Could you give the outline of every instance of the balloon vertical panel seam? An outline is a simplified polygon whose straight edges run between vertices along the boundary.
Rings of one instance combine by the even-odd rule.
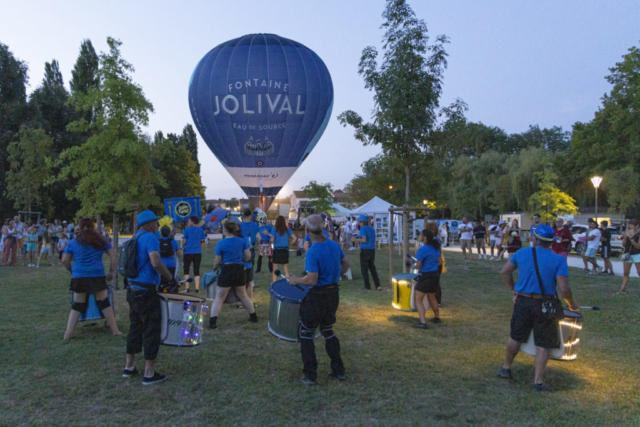
[[[284,47],[280,39],[277,39],[278,43],[279,43],[284,57],[287,65],[287,77],[290,85],[291,83],[290,78],[289,61]],[[290,150],[289,153],[290,153],[285,164],[289,166],[290,162],[291,154],[293,150]],[[297,53],[297,48],[294,41],[289,39],[285,39],[293,45]],[[280,152],[282,152],[284,145],[284,138],[283,136],[280,146]],[[300,129],[296,137],[296,141],[293,147],[294,148],[297,143],[298,139],[300,136]],[[308,93],[308,86],[307,89],[306,87],[305,95],[309,94]],[[288,121],[288,115],[285,122],[286,124]],[[305,77],[307,77],[306,70],[305,71]],[[304,79],[308,83],[308,79]],[[287,130],[285,127],[285,134]]]
[[[244,36],[237,39],[232,51],[227,64],[227,68],[226,85],[228,85],[229,81],[229,73],[231,69],[231,64],[235,53],[241,41],[248,36]],[[230,119],[229,124],[231,127],[231,132],[233,135],[233,139],[235,142],[235,148],[234,153],[237,152],[238,156],[239,164],[243,164],[242,154],[240,150],[236,133],[233,130],[233,124],[232,119],[229,113]]]

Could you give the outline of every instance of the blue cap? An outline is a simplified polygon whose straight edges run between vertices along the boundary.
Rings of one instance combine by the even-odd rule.
[[[367,222],[369,221],[369,217],[366,215],[360,215],[359,217],[359,221],[362,222]]]
[[[146,210],[137,215],[137,223],[138,227],[139,227],[151,221],[160,219],[160,217],[156,216],[153,212],[149,210]]]
[[[550,242],[554,241],[554,231],[550,226],[543,224],[537,227],[533,232],[536,237],[537,238],[543,241]]]

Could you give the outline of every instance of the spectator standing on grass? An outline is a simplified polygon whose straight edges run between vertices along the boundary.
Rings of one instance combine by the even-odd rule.
[[[39,268],[40,262],[44,259],[45,263],[47,263],[51,266],[53,266],[53,259],[50,259],[49,256],[51,252],[52,240],[50,235],[48,231],[44,231],[43,238],[41,246],[40,253],[37,265],[36,263],[36,268]]]
[[[475,226],[473,229],[473,237],[474,237],[479,259],[482,259],[481,250],[486,261],[487,258],[485,244],[486,227],[479,221],[476,221]]]
[[[35,261],[37,246],[37,239],[38,237],[36,232],[36,228],[32,226],[28,229],[27,234],[26,249],[27,255],[29,259],[28,263],[28,267],[36,267]]]
[[[611,255],[611,230],[608,229],[609,221],[602,221],[600,229],[601,235],[601,254],[603,259],[604,265],[604,271],[600,274],[612,276],[614,275],[613,268],[610,257]]]
[[[27,232],[29,226],[25,223],[20,220],[20,216],[16,215],[14,218],[15,227],[16,231],[15,235],[17,246],[17,254],[22,254],[23,258],[23,265],[27,265],[26,254],[26,245],[25,247]]]
[[[442,243],[444,247],[448,246],[448,232],[446,224],[444,224],[440,227],[439,232],[440,238]]]
[[[458,232],[460,244],[465,260],[468,260],[467,253],[467,248],[470,256],[472,254],[472,235],[474,227],[469,221],[467,217],[463,217],[462,223],[458,228]]]
[[[127,337],[126,354],[126,365],[122,375],[125,379],[140,373],[135,366],[135,354],[140,353],[144,348],[145,367],[143,379],[143,385],[151,385],[166,380],[167,376],[155,371],[155,365],[161,342],[161,301],[157,291],[162,278],[168,281],[174,280],[170,272],[161,261],[159,242],[156,235],[159,218],[153,212],[146,210],[137,215],[138,230],[132,238],[137,238],[137,264],[138,276],[128,279],[127,298],[129,309],[130,329]]]
[[[555,238],[551,248],[553,252],[564,257],[566,259],[567,259],[571,246],[571,242],[575,240],[572,235],[572,234],[562,218],[557,218],[555,222],[554,231],[554,236]]]
[[[507,237],[507,244],[508,242],[507,250],[510,255],[514,254],[517,251],[522,247],[521,235],[521,231],[518,220],[514,219],[511,224]]]
[[[18,243],[17,242],[17,231],[14,220],[9,220],[5,222],[5,226],[3,227],[2,232],[4,236],[4,243],[2,263],[3,266],[7,266],[7,262],[11,266],[16,266],[17,262]]]
[[[65,267],[72,275],[70,289],[74,293],[66,331],[64,336],[65,340],[73,338],[76,325],[81,314],[85,313],[88,307],[88,294],[94,294],[96,305],[105,317],[113,335],[121,335],[116,322],[114,312],[108,297],[107,287],[107,281],[112,280],[116,272],[117,260],[115,250],[109,243],[105,241],[95,229],[92,218],[85,218],[80,221],[81,229],[76,239],[66,247],[63,257],[62,262]],[[110,271],[106,276],[102,259],[105,252],[110,257]]]
[[[258,232],[260,235],[261,243],[260,243],[257,266],[256,273],[261,272],[262,264],[262,260],[263,256],[267,258],[269,272],[272,273],[273,271],[272,256],[271,241],[274,233],[274,228],[265,217],[262,221],[262,225],[259,227]]]
[[[62,233],[57,244],[59,262],[59,266],[61,263],[62,257],[65,250],[69,242],[69,241],[65,233]],[[37,235],[36,238],[37,240]]]
[[[361,290],[371,290],[371,285],[369,279],[369,270],[371,272],[376,290],[380,291],[381,289],[380,282],[375,264],[376,233],[373,227],[369,226],[369,219],[367,215],[359,215],[360,227],[359,237],[353,237],[352,240],[355,243],[359,243],[360,249],[360,263],[361,271],[364,281],[364,286]]]
[[[513,379],[510,367],[519,350],[522,343],[527,342],[532,329],[536,348],[534,383],[531,389],[535,392],[553,392],[552,388],[544,383],[544,375],[549,357],[550,349],[557,348],[560,344],[558,329],[558,320],[546,317],[542,311],[543,301],[557,299],[557,286],[559,285],[562,296],[571,310],[579,311],[579,306],[572,294],[568,281],[569,273],[567,259],[551,252],[550,247],[554,239],[554,230],[546,225],[540,225],[534,232],[534,247],[525,248],[515,253],[502,269],[500,274],[505,285],[511,290],[514,303],[512,316],[510,337],[507,343],[505,361],[498,372],[498,376],[505,379]],[[518,283],[514,282],[513,273],[518,269]],[[563,310],[560,301],[553,305],[559,310]],[[540,288],[544,289],[544,298]],[[540,280],[536,271],[539,271]]]
[[[535,213],[532,218],[533,220],[532,224],[530,228],[529,239],[529,246],[533,248],[534,240],[534,232],[536,228],[540,225],[541,225],[541,218],[540,214],[536,213]]]
[[[190,216],[187,227],[183,232],[184,251],[183,260],[183,268],[184,280],[188,280],[192,263],[193,267],[195,286],[195,293],[199,292],[200,278],[200,266],[202,258],[202,246],[205,242],[206,237],[203,229],[198,226],[199,218],[195,216]],[[189,283],[185,282],[185,292],[190,292]]]
[[[625,236],[623,241],[624,253],[629,254],[627,259],[623,265],[624,270],[622,284],[618,294],[627,295],[627,287],[632,266],[635,265],[637,273],[640,277],[640,223],[637,219],[633,219],[629,223],[627,230],[625,232]]]
[[[498,249],[498,253],[495,260],[497,262],[503,260],[503,257],[507,250],[508,243],[507,242],[507,235],[509,227],[504,220],[500,220],[498,224],[498,229],[496,233],[496,246]]]
[[[273,269],[281,269],[284,273],[285,277],[289,276],[288,266],[289,260],[289,246],[295,242],[296,238],[292,231],[288,228],[287,228],[285,220],[283,216],[278,216],[273,234],[271,238],[271,243],[273,246],[273,258],[272,281],[274,282],[279,279],[274,274]]]
[[[491,224],[488,226],[489,242],[491,256],[490,260],[493,261],[495,258],[494,250],[496,247],[497,235],[498,229],[499,231],[498,218],[493,216]],[[499,246],[498,249],[499,252]]]
[[[602,267],[598,266],[596,258],[597,252],[600,246],[601,231],[597,227],[597,223],[593,218],[589,218],[588,223],[589,229],[586,238],[586,245],[582,255],[583,260],[586,272],[590,274],[596,274],[598,270],[602,270]],[[593,264],[593,270],[589,271],[589,263]]]
[[[439,264],[441,256],[441,245],[430,229],[424,229],[420,235],[420,239],[423,244],[417,251],[416,256],[417,262],[416,267],[420,273],[415,285],[416,305],[419,315],[419,322],[413,328],[427,329],[426,318],[425,300],[426,298],[434,314],[433,323],[441,323],[439,315],[439,304],[436,297],[436,294],[440,288],[439,279],[440,279]]]
[[[340,353],[340,343],[333,330],[333,325],[336,321],[336,314],[339,304],[339,281],[349,268],[349,263],[345,260],[345,255],[337,243],[330,240],[323,235],[322,218],[317,215],[312,215],[307,219],[306,226],[307,234],[311,236],[312,245],[307,254],[305,265],[306,276],[300,278],[292,276],[288,279],[291,286],[299,285],[312,287],[300,306],[300,324],[299,329],[300,347],[303,364],[303,372],[302,383],[308,385],[314,385],[317,378],[317,363],[314,340],[317,327],[325,339],[325,347],[331,361],[331,370],[328,377],[341,381],[346,379],[345,368]]]
[[[38,241],[37,252],[41,254],[41,250],[43,243],[44,234],[47,230],[47,220],[44,218],[38,222],[37,229]]]
[[[51,252],[52,258],[55,258],[57,249],[57,243],[59,242],[60,236],[62,232],[62,227],[59,220],[58,219],[54,219],[54,221],[50,228],[50,233],[52,240],[52,247],[51,245],[52,250]]]

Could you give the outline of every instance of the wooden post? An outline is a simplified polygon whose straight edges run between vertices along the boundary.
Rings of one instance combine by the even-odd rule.
[[[98,232],[101,233],[104,231],[100,229],[101,213],[100,215],[99,211],[96,215],[96,221]]]
[[[394,226],[394,213],[391,207],[389,210],[390,219],[389,226],[390,224],[389,235],[389,280],[388,284],[392,289],[393,267],[393,248]]]
[[[402,257],[403,273],[408,273],[408,268],[405,261],[406,257],[409,253],[409,216],[408,205],[403,205],[402,214],[403,221],[402,228]]]
[[[113,217],[113,245],[116,251],[116,262],[119,255],[119,249],[118,245],[119,235],[118,214],[114,212]],[[118,280],[118,275],[116,271],[116,273],[113,282],[114,289],[117,290],[119,289]]]

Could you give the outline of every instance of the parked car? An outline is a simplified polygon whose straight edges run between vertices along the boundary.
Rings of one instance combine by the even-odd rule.
[[[586,244],[586,238],[589,228],[587,225],[576,224],[571,227],[572,234],[575,240],[572,244],[572,249],[579,255],[581,254]],[[611,246],[612,254],[621,254],[623,251],[622,241],[623,237],[616,227],[611,226],[607,228],[611,231]],[[600,247],[597,252],[600,253]]]

